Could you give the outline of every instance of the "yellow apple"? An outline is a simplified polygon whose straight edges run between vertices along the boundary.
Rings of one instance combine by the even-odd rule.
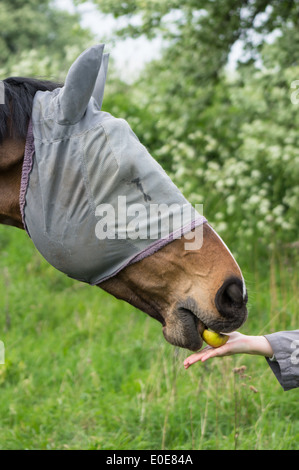
[[[228,341],[229,337],[228,335],[221,334],[205,329],[202,334],[202,336],[205,342],[210,346],[214,348],[217,348],[223,345]]]

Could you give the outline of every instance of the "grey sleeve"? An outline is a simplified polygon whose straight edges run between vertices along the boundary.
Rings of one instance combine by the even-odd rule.
[[[286,391],[299,387],[299,330],[294,330],[292,331],[282,331],[267,335],[264,335],[271,345],[274,353],[274,359],[265,358],[283,389]]]

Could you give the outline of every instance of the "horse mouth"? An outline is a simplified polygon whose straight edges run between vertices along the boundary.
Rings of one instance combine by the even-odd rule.
[[[209,328],[216,332],[229,333],[239,328],[245,321],[247,317],[247,310],[242,311],[240,315],[229,318],[223,318],[219,315],[215,316],[214,312],[201,310],[194,299],[190,298],[182,302],[178,302],[170,315],[166,317],[163,329],[163,333],[166,340],[173,345],[194,351],[199,350],[202,346],[203,342],[202,335],[204,330]]]
[[[176,308],[175,313],[170,321],[166,321],[166,323],[163,327],[163,333],[166,340],[173,345],[194,351],[199,350],[202,346],[203,343],[202,334],[206,327],[206,326],[203,322],[191,309],[180,306],[181,307]]]

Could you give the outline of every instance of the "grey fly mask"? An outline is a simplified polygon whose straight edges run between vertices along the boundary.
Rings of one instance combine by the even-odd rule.
[[[37,92],[34,99],[31,121],[28,132],[23,166],[20,201],[24,225],[35,246],[49,263],[72,278],[95,285],[113,276],[125,267],[153,253],[175,239],[207,221],[188,202],[159,165],[150,155],[133,132],[127,122],[101,110],[108,63],[108,54],[103,53],[104,45],[97,45],[83,52],[69,70],[64,86],[51,92]],[[171,209],[168,213],[157,209],[162,205]]]

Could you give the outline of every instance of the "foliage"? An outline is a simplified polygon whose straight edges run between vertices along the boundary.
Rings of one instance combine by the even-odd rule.
[[[205,215],[236,253],[246,256],[254,249],[260,249],[260,254],[277,244],[297,241],[299,224],[297,205],[299,200],[298,119],[299,105],[291,102],[291,83],[299,78],[298,51],[298,1],[289,2],[256,0],[250,2],[220,1],[142,1],[94,0],[103,12],[126,18],[128,25],[118,31],[120,37],[137,37],[144,34],[150,38],[159,33],[164,39],[164,48],[161,59],[151,62],[131,91],[134,115],[128,107],[126,117],[142,141],[169,173],[186,196],[194,203],[203,203]],[[235,71],[228,71],[226,67],[232,46],[242,39],[244,52]]]
[[[56,8],[51,0],[2,0],[0,6],[0,47],[1,51],[0,64],[0,78],[14,75],[23,76],[41,76],[56,80],[64,79],[67,68],[81,51],[88,45],[92,38],[91,32],[81,27],[79,23],[79,16]]]
[[[190,118],[183,114],[171,123],[167,122],[165,102],[165,113],[159,114],[159,119],[156,125],[157,131],[164,136],[164,143],[158,148],[153,147],[153,153],[172,174],[174,180],[186,195],[195,203],[203,203],[206,217],[224,237],[238,252],[251,250],[256,242],[263,248],[276,243],[294,241],[298,238],[299,164],[298,140],[299,106],[291,102],[291,84],[299,74],[299,67],[293,67],[276,72],[272,69],[243,69],[234,79],[224,78],[214,89],[213,101],[199,116],[197,130],[185,123]],[[158,92],[157,98],[149,99],[148,105],[158,116],[157,108],[161,105]],[[172,104],[176,100],[179,107],[177,98],[173,95]]]
[[[160,34],[166,41],[166,53],[163,58],[165,68],[170,66],[172,71],[177,70],[170,84],[177,93],[184,92],[179,86],[184,82],[176,80],[188,76],[188,83],[197,86],[217,81],[221,76],[222,69],[226,64],[232,47],[238,40],[242,40],[250,53],[242,59],[242,63],[250,62],[257,57],[259,50],[267,41],[267,35],[278,31],[284,31],[283,37],[292,31],[287,38],[292,39],[299,21],[299,0],[253,0],[249,1],[233,0],[171,0],[92,0],[102,12],[113,15],[117,18],[125,19],[117,31],[119,37],[138,37],[145,34],[150,39]],[[298,57],[298,51],[292,51],[292,57]],[[76,3],[85,3],[87,0],[75,0]],[[290,42],[286,41],[289,52],[291,47]]]

